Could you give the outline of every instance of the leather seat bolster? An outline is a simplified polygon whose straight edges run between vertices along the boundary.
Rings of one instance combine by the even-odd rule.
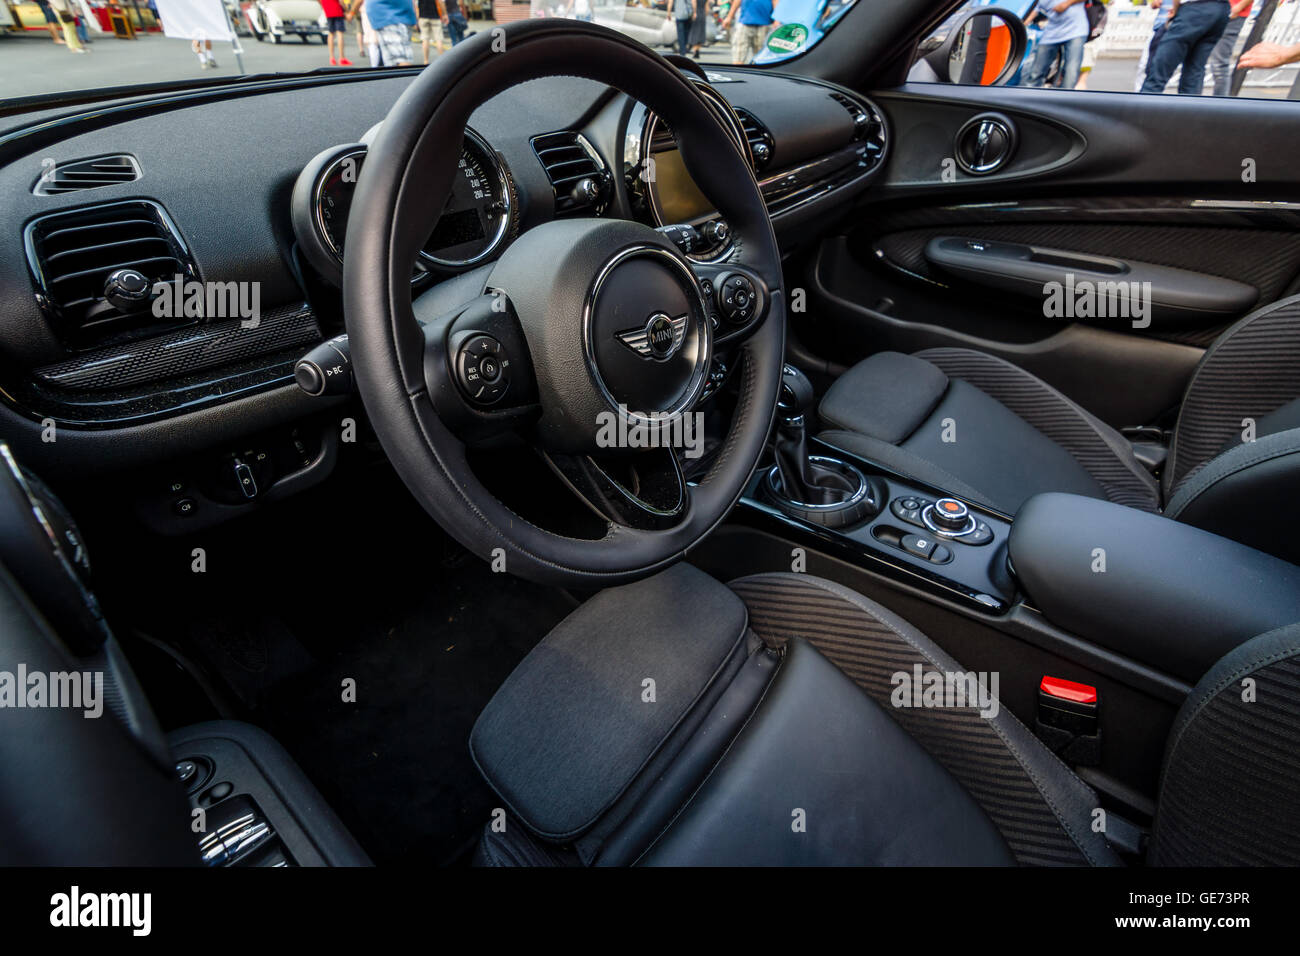
[[[1291,508],[1270,506],[1291,501],[1300,472],[1300,428],[1263,435],[1252,443],[1240,443],[1211,460],[1185,478],[1165,511],[1165,516],[1229,538],[1294,563],[1300,563],[1300,514]]]
[[[897,352],[883,352],[873,355],[847,371],[828,390],[819,406],[819,416],[830,426],[848,429],[893,444],[901,443],[920,426],[940,402],[948,386],[948,377],[930,362]]]
[[[478,767],[514,817],[543,838],[557,843],[572,840],[591,828],[628,789],[692,711],[707,706],[715,684],[727,682],[748,652],[746,606],[726,587],[690,565],[678,564],[656,576],[597,594],[552,631],[514,671],[482,712],[471,734],[470,751]]]
[[[763,700],[716,767],[641,861],[649,865],[685,865],[706,860],[712,865],[1011,865],[1012,857],[996,827],[956,780],[881,708],[811,646],[796,637],[787,644],[786,657]]]

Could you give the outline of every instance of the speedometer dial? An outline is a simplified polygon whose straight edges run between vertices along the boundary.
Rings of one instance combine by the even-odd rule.
[[[475,264],[497,252],[512,228],[513,196],[509,177],[493,150],[475,131],[467,129],[462,151],[446,204],[421,252],[423,263],[445,268],[457,268]],[[320,174],[315,192],[315,221],[324,241],[338,259],[342,259],[348,218],[359,174],[366,157],[365,147],[356,147],[339,154]]]

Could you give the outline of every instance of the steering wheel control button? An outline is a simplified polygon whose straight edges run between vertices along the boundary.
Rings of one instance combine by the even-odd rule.
[[[718,291],[719,306],[724,316],[733,323],[742,324],[748,321],[754,316],[757,303],[757,292],[751,280],[745,275],[733,274],[724,279]]]
[[[457,379],[472,403],[484,407],[494,404],[503,397],[509,385],[509,367],[510,361],[504,348],[495,337],[485,334],[474,334],[462,343],[457,353],[456,366]]]

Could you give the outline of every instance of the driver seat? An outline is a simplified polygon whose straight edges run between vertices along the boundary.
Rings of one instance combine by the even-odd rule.
[[[566,619],[522,662],[482,713],[470,737],[472,757],[501,800],[475,853],[478,865],[1117,865],[1121,858],[1094,826],[1099,801],[1092,791],[1007,710],[970,697],[942,707],[919,707],[899,688],[926,675],[963,673],[937,645],[887,610],[844,587],[803,574],[762,574],[724,585],[681,563],[651,579],[601,592]],[[1172,864],[1300,861],[1293,810],[1278,813],[1277,786],[1299,796],[1300,769],[1293,749],[1270,740],[1237,741],[1228,753],[1213,743],[1259,726],[1232,706],[1232,682],[1248,674],[1289,685],[1291,702],[1300,697],[1295,662],[1300,653],[1300,626],[1256,638],[1226,657],[1195,690],[1179,717],[1167,761],[1150,861]],[[1286,767],[1270,767],[1268,786],[1242,786],[1239,756],[1276,744]],[[1256,821],[1260,839],[1247,839],[1233,821]]]

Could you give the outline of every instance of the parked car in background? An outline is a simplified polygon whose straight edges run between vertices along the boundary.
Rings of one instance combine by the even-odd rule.
[[[1025,21],[1037,4],[1039,0],[969,0],[920,43],[917,51],[918,59],[909,78],[915,81],[928,81],[930,77],[924,76],[925,68],[923,56],[942,45],[947,39],[949,32],[973,10],[980,7],[995,7],[1007,11]],[[1032,62],[1041,29],[1036,20],[1033,25],[1026,24],[1027,39],[1025,51],[1018,69],[1005,83],[1010,86],[1019,85],[1027,67]],[[1047,74],[1047,85],[1057,85],[1058,67],[1054,64]]]
[[[767,45],[754,60],[755,65],[780,62],[803,52],[819,41],[853,4],[856,0],[779,0],[775,7],[773,16],[777,26],[769,37]]]
[[[285,36],[296,35],[305,43],[313,36],[325,43],[327,38],[326,17],[318,0],[258,0],[244,10],[250,30],[259,42],[269,38],[272,43],[280,43]]]
[[[593,11],[594,21],[653,48],[672,47],[676,44],[676,26],[668,11],[619,0],[610,0],[610,2],[596,4]],[[711,17],[706,25],[706,42],[712,44],[719,39],[718,23]]]

